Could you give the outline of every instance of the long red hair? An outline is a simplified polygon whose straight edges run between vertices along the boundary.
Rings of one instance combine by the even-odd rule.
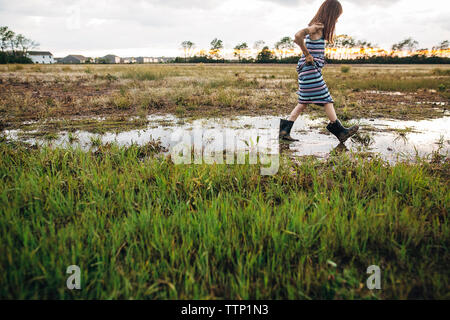
[[[339,1],[335,0],[326,0],[321,6],[318,11],[315,17],[311,21],[309,25],[310,26],[314,24],[319,23],[323,24],[324,26],[323,32],[325,40],[332,42],[334,41],[335,28],[337,20],[343,12],[343,8]]]

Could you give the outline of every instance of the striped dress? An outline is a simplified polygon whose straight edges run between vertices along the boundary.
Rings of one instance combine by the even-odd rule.
[[[305,55],[302,56],[298,63],[297,69],[298,75],[299,90],[297,93],[299,97],[299,104],[317,104],[321,105],[327,103],[334,103],[322,75],[322,69],[325,65],[325,42],[324,38],[317,40],[311,40],[309,34],[306,37],[306,47],[314,59],[314,65],[307,65]]]

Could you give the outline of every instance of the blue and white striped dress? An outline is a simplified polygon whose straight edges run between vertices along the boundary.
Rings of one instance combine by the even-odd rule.
[[[321,105],[327,103],[334,103],[327,86],[323,78],[322,69],[325,65],[325,42],[324,38],[317,40],[311,40],[309,35],[306,36],[306,47],[314,59],[314,65],[307,65],[304,53],[298,63],[297,69],[298,75],[299,90],[297,93],[299,97],[299,104],[317,104]]]

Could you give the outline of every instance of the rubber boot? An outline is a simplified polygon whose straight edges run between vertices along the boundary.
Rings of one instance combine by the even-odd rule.
[[[347,128],[343,127],[340,121],[336,119],[336,122],[328,124],[327,128],[332,134],[336,136],[341,143],[343,143],[349,139],[349,138],[355,134],[356,134],[359,129],[359,127],[357,126],[353,126],[349,128]]]
[[[295,122],[281,119],[280,122],[280,129],[279,138],[283,140],[293,142],[298,141],[300,140],[294,139],[290,136],[290,134],[291,130]]]

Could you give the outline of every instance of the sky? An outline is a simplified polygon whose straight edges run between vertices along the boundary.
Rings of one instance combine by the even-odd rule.
[[[80,54],[93,57],[114,54],[121,56],[182,56],[180,45],[185,39],[194,42],[197,48],[208,49],[210,41],[216,37],[223,40],[226,49],[232,49],[237,43],[246,42],[251,46],[258,40],[264,40],[269,47],[284,36],[293,36],[297,31],[306,27],[324,0],[136,0],[23,0],[15,1],[0,0],[0,25],[5,25],[17,33],[21,33],[40,44],[39,50],[51,51],[55,56],[60,57],[69,54]],[[450,40],[450,1],[443,0],[341,0],[344,10],[337,25],[336,34],[349,34],[359,40],[365,40],[387,49],[395,43],[411,36],[419,42],[419,48],[429,48],[445,40]]]

